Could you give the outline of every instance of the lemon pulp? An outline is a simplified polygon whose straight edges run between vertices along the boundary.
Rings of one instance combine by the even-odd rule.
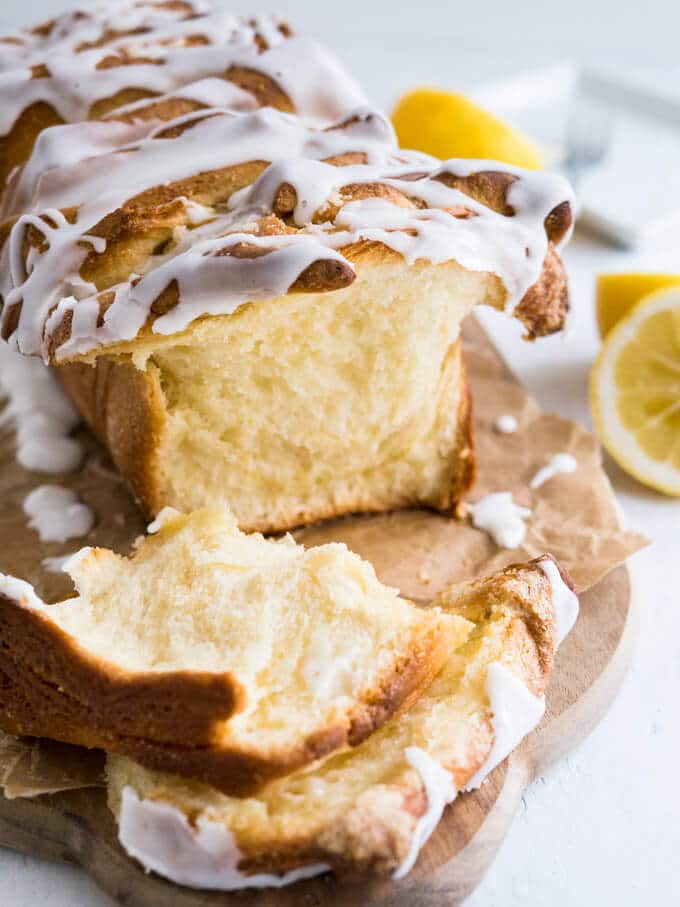
[[[645,484],[671,495],[680,495],[680,288],[670,288],[648,295],[608,334],[591,376],[591,403],[595,424],[604,445],[621,466]]]

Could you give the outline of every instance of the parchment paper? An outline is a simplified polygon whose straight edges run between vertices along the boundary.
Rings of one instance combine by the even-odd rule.
[[[473,392],[479,472],[471,503],[493,491],[511,491],[515,501],[532,509],[523,546],[513,550],[500,550],[485,532],[475,529],[465,516],[458,519],[423,511],[396,512],[388,515],[347,518],[300,530],[295,536],[310,545],[339,539],[373,563],[381,579],[416,601],[427,602],[446,584],[488,573],[512,562],[551,552],[570,572],[579,591],[584,591],[646,543],[642,536],[621,527],[618,505],[601,466],[598,442],[577,424],[543,412],[512,376],[476,322],[469,321],[464,330],[465,360]],[[67,576],[44,571],[41,563],[44,557],[63,555],[87,544],[105,546],[126,553],[135,537],[144,531],[146,525],[125,487],[96,442],[83,432],[82,437],[87,453],[83,468],[76,475],[55,479],[27,472],[16,463],[13,431],[5,430],[0,439],[0,491],[4,505],[0,513],[0,570],[31,581],[46,601],[53,601],[73,591]],[[0,734],[0,786],[8,797],[27,796],[102,783],[102,755],[47,741],[20,740]],[[61,544],[41,544],[36,533],[28,527],[21,505],[27,493],[40,484],[54,481],[74,489],[97,514],[97,524],[88,537]],[[577,472],[558,476],[536,490],[529,490],[529,481],[553,454],[569,451],[578,461]],[[502,413],[516,416],[520,430],[505,436],[492,427]]]

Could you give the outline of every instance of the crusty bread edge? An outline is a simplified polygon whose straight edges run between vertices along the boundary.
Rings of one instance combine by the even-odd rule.
[[[105,749],[132,757],[146,767],[198,779],[232,796],[251,796],[267,781],[288,773],[345,746],[356,746],[401,708],[405,708],[426,688],[445,662],[458,631],[456,625],[440,615],[418,623],[404,651],[350,709],[291,748],[269,752],[250,749],[221,735],[220,725],[243,706],[244,695],[237,680],[229,674],[184,671],[131,673],[108,661],[93,655],[45,615],[0,593],[0,728],[9,733],[50,738],[64,742]]]

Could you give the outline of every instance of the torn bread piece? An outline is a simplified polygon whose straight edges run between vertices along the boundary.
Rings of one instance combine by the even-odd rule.
[[[128,758],[108,757],[109,804],[117,819],[121,844],[141,865],[183,885],[216,889],[279,886],[332,869],[341,874],[404,877],[415,864],[419,851],[458,792],[478,785],[540,720],[558,641],[576,619],[578,602],[569,578],[548,555],[526,564],[513,565],[488,578],[451,587],[436,598],[437,605],[473,624],[469,638],[455,649],[433,683],[408,712],[397,715],[354,750],[339,753],[268,785],[256,798],[232,799],[205,785],[146,770]]]
[[[41,736],[127,754],[149,767],[201,779],[232,795],[247,796],[266,782],[343,747],[358,745],[394,713],[416,699],[470,629],[465,621],[438,609],[422,611],[379,582],[371,566],[339,543],[306,550],[288,537],[276,542],[240,533],[231,514],[218,508],[186,516],[166,510],[129,559],[105,549],[84,549],[66,564],[79,595],[54,605],[40,603],[27,583],[5,576],[0,586],[0,727],[10,733]]]

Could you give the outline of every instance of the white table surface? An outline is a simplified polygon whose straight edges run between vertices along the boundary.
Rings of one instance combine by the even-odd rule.
[[[468,907],[636,907],[642,903],[677,904],[676,864],[678,859],[680,802],[676,773],[680,745],[680,501],[666,499],[634,482],[608,460],[604,462],[630,526],[648,535],[653,544],[632,559],[640,591],[641,616],[639,638],[631,671],[615,704],[590,738],[526,792],[518,816],[486,878],[467,902]],[[335,47],[378,105],[389,105],[402,89],[421,83],[458,87],[568,58],[638,71],[641,80],[680,84],[677,56],[680,4],[649,0],[632,13],[618,0],[573,0],[568,7],[536,0],[519,4],[490,0],[468,6],[439,0],[421,0],[416,4],[347,0],[333,5],[307,0],[279,1],[278,6],[294,23]],[[530,346],[521,343],[519,326],[492,312],[482,318],[512,367],[544,407],[591,426],[586,397],[588,372],[599,345],[593,315],[593,274],[608,270],[680,270],[680,248],[635,254],[612,249],[577,235],[565,255],[570,276],[573,316],[568,338],[551,338]],[[0,905],[23,907],[45,901],[52,907],[93,907],[111,903],[80,870],[0,851]],[[64,7],[58,0],[0,0],[0,27],[37,19]],[[231,5],[241,12],[265,12],[277,3],[240,1]],[[631,179],[634,175],[635,149],[631,149]]]

